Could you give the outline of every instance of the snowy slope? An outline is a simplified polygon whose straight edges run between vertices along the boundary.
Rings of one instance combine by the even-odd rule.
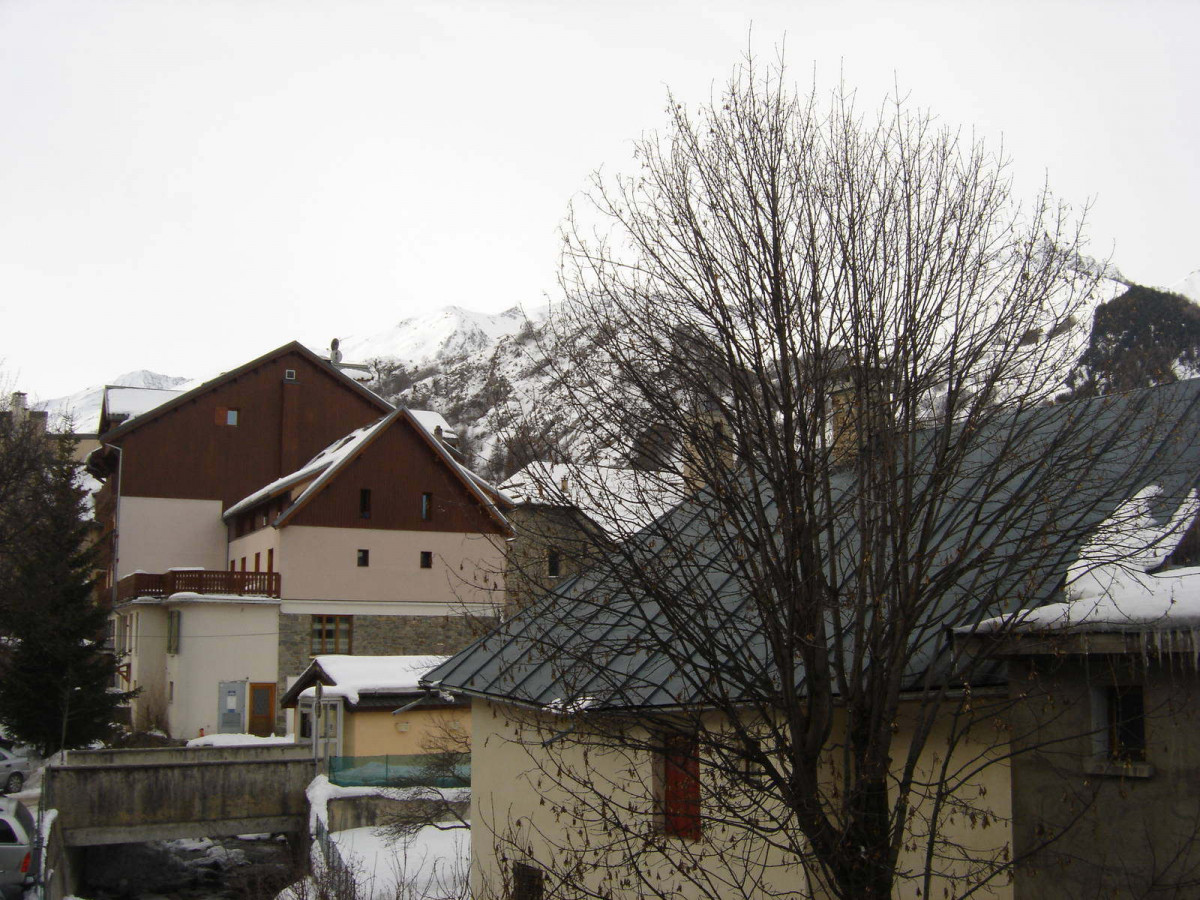
[[[346,362],[361,362],[380,357],[396,360],[410,367],[421,367],[442,359],[457,358],[493,348],[502,338],[519,333],[525,325],[526,315],[518,306],[497,314],[478,313],[452,305],[403,320],[391,328],[372,335],[351,335],[341,340],[341,349]]]
[[[1181,280],[1171,285],[1166,289],[1172,292],[1180,294],[1195,302],[1200,303],[1200,269],[1197,269]]]

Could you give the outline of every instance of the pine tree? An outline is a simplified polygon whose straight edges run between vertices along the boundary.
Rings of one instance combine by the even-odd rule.
[[[118,661],[103,647],[107,611],[93,601],[94,548],[90,547],[83,492],[77,480],[78,467],[71,457],[72,444],[43,436],[47,444],[44,466],[35,475],[19,538],[0,563],[0,584],[5,602],[0,610],[0,628],[6,639],[0,658],[0,723],[12,736],[35,747],[43,756],[64,748],[81,747],[110,736],[117,707],[130,695],[111,689]]]

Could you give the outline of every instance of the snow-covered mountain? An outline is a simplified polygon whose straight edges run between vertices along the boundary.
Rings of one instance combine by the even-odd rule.
[[[497,437],[497,418],[512,408],[536,409],[541,385],[548,375],[538,339],[549,312],[545,307],[527,312],[514,308],[498,314],[479,313],[453,306],[410,317],[380,332],[351,334],[341,338],[340,348],[346,363],[372,363],[374,379],[367,385],[390,401],[441,413],[458,435],[469,464],[483,476],[499,481],[528,461],[519,447],[502,446]],[[77,432],[95,428],[103,387],[96,386],[41,404],[59,416],[63,411],[72,411]],[[188,389],[205,380],[167,376],[141,370],[124,374],[108,383],[140,387]],[[1199,270],[1166,289],[1200,303],[1200,274]],[[1111,303],[1130,291],[1126,280],[1109,274],[1101,297]],[[1195,350],[1175,355],[1188,358],[1189,367],[1168,366],[1170,372],[1190,371],[1200,357],[1200,341]],[[546,430],[570,428],[569,423],[556,422],[551,410],[544,418]],[[305,341],[318,354],[328,355],[328,341]],[[529,435],[528,447],[535,447],[542,435]],[[568,352],[587,355],[583,345]],[[588,336],[576,336],[586,345]],[[1122,342],[1103,340],[1118,347]]]
[[[91,386],[63,397],[54,398],[37,403],[38,408],[47,410],[50,414],[50,429],[55,430],[65,430],[69,423],[71,430],[77,433],[95,433],[98,427],[99,415],[105,386],[110,385],[166,390],[177,389],[188,382],[187,378],[167,375],[141,369],[123,374],[103,384]]]
[[[479,313],[452,305],[402,320],[389,329],[371,335],[351,335],[341,339],[340,348],[346,361],[357,362],[379,358],[387,358],[401,363],[408,368],[422,368],[440,360],[456,360],[472,354],[489,351],[502,339],[517,334],[526,327],[527,317],[520,307],[515,307],[497,314]],[[530,314],[530,321],[540,321],[544,316],[544,310]]]

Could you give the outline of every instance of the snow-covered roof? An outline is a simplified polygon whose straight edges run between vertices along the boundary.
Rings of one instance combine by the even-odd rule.
[[[457,461],[446,447],[434,434],[427,423],[446,422],[438,413],[408,410],[401,407],[369,425],[359,429],[332,443],[299,469],[272,482],[235,503],[223,514],[226,521],[266,500],[298,485],[304,485],[303,490],[277,518],[273,524],[279,525],[325,486],[337,472],[378,434],[390,426],[396,418],[407,414],[414,427],[426,434],[429,443],[451,469],[460,475],[467,487],[504,527],[509,527],[503,515],[496,507],[495,499],[504,499],[494,487]]]
[[[301,681],[319,679],[318,670],[326,677],[319,680],[326,684],[322,692],[325,697],[341,697],[356,705],[361,694],[417,693],[421,691],[418,682],[421,677],[447,660],[449,656],[372,656],[324,655],[315,657],[307,672],[301,676]],[[308,687],[299,695],[306,698],[315,696],[315,687]]]
[[[109,416],[125,416],[132,417],[143,414],[184,393],[180,390],[110,385],[105,387],[104,405]]]
[[[339,463],[351,457],[376,433],[384,428],[400,414],[401,410],[396,410],[373,423],[358,429],[330,444],[299,469],[274,481],[235,503],[223,514],[226,520],[295,485],[310,482],[297,498],[293,501],[293,505],[301,503],[310,495],[321,488],[337,468]]]
[[[1068,573],[1067,600],[984,620],[974,629],[976,633],[1019,632],[1109,632],[1189,629],[1200,625],[1200,568],[1193,567],[1159,570],[1200,510],[1200,500],[1194,492],[1168,516],[1156,516],[1155,505],[1161,494],[1160,487],[1150,486],[1120,505],[1086,543]]]
[[[415,420],[429,433],[436,436],[438,427],[447,440],[452,440],[457,437],[456,433],[451,427],[445,418],[438,412],[426,410],[416,410],[410,409],[409,411]]]
[[[574,507],[612,535],[626,534],[656,519],[684,498],[683,480],[672,474],[596,465],[557,464],[535,461],[514,474],[500,486],[501,492],[515,504],[566,506]]]

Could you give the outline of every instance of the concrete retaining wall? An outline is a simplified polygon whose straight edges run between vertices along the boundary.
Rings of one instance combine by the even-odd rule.
[[[408,801],[371,795],[367,796],[332,798],[327,802],[329,831],[340,831],[360,827],[375,827],[385,824],[388,819],[399,814],[409,805]],[[457,814],[466,817],[469,810],[469,800],[450,804]]]
[[[306,788],[313,776],[313,765],[309,759],[272,759],[264,760],[212,761],[125,765],[77,765],[47,768],[45,778],[48,805],[58,809],[66,845],[79,846],[193,836],[221,836],[248,833],[297,831],[305,826],[307,811]]]

